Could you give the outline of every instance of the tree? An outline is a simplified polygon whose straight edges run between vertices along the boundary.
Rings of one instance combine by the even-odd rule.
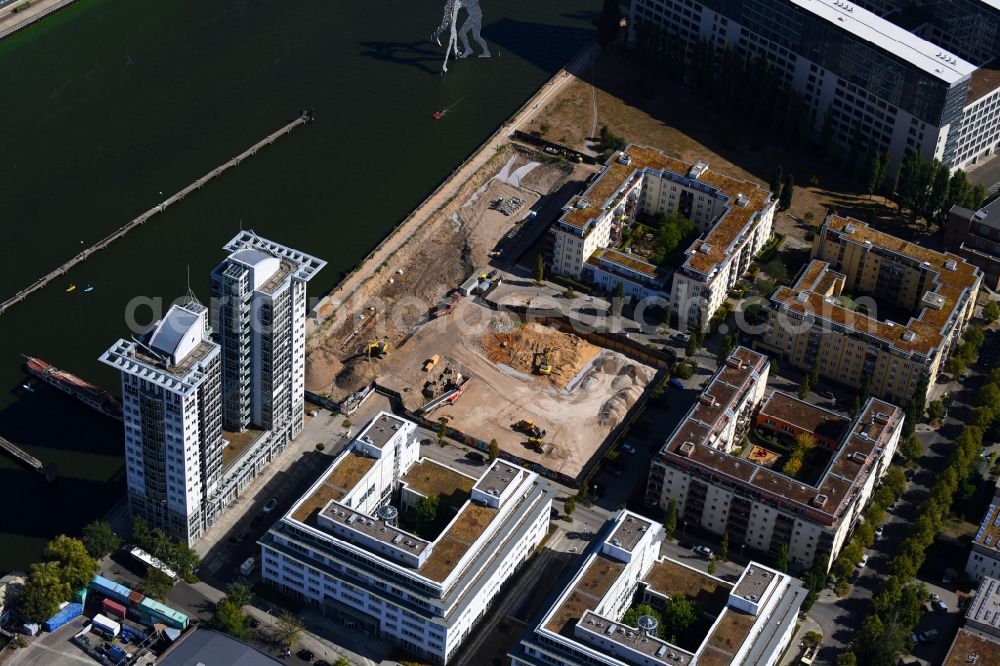
[[[806,645],[812,647],[818,645],[822,639],[822,635],[818,632],[814,631],[810,631],[803,635],[802,642]]]
[[[648,604],[640,604],[627,609],[622,619],[622,623],[634,627],[638,627],[638,621],[640,617],[645,616],[653,617],[658,623],[656,635],[661,637],[665,635],[665,630],[663,616],[660,612]]]
[[[500,448],[498,443],[495,438],[490,440],[489,445],[489,461],[492,462],[498,458],[500,453]]]
[[[544,257],[540,254],[536,255],[535,274],[534,278],[536,283],[540,283],[544,280],[545,270]]]
[[[279,616],[275,625],[276,635],[276,639],[282,644],[290,648],[302,635],[304,628],[302,621],[296,616],[290,612],[286,611]]]
[[[881,189],[886,179],[888,172],[889,157],[888,154],[881,154],[872,152],[870,159],[867,181],[867,190],[870,198]]]
[[[836,664],[838,666],[857,666],[858,662],[857,658],[853,652],[849,651],[839,653],[837,657]]]
[[[775,258],[770,261],[765,265],[764,270],[770,277],[779,282],[783,283],[788,281],[788,270],[784,263],[779,259]]]
[[[659,229],[656,252],[653,258],[656,263],[663,263],[694,230],[694,226],[688,218],[677,212],[666,213],[658,217]]]
[[[352,666],[350,661],[344,657],[339,657],[333,664],[333,666]]]
[[[807,374],[803,379],[801,383],[799,388],[798,393],[799,398],[804,400],[808,395],[811,389],[811,380]]]
[[[677,504],[676,500],[672,498],[668,501],[665,513],[665,517],[663,523],[667,539],[672,538],[676,530],[678,517]]]
[[[735,336],[726,336],[723,341],[723,343],[716,357],[716,361],[719,366],[723,365],[732,352],[735,346]]]
[[[27,620],[38,623],[47,619],[57,612],[60,604],[68,599],[71,594],[70,586],[63,580],[61,568],[58,563],[52,562],[32,564],[30,575],[17,596],[17,606],[20,613]]]
[[[59,567],[62,580],[68,584],[71,590],[86,588],[92,581],[98,570],[98,566],[95,560],[89,555],[82,541],[61,534],[46,545],[45,555],[47,559],[56,563]]]
[[[236,583],[231,583],[227,588],[227,596],[237,607],[241,608],[247,605],[251,602],[253,594],[251,589],[247,585]]]
[[[152,533],[146,521],[140,517],[134,517],[132,521],[131,532],[131,536],[132,542],[141,548],[148,551],[150,547],[150,543],[152,539]]]
[[[928,419],[932,422],[938,421],[943,417],[945,409],[942,400],[935,400],[928,404],[927,411]]]
[[[246,639],[248,634],[249,617],[243,612],[241,608],[228,598],[223,598],[216,605],[212,621],[213,626],[219,630],[241,640]]]
[[[710,560],[708,564],[707,570],[708,574],[712,575],[716,572],[717,566],[715,560]]]
[[[985,305],[982,312],[984,318],[989,324],[1000,318],[1000,305],[998,305],[996,301],[991,301]]]
[[[663,634],[675,636],[683,634],[687,629],[697,621],[698,614],[694,602],[682,594],[673,595],[666,603],[662,614],[663,620]]]
[[[722,538],[720,542],[719,559],[722,561],[726,561],[728,558],[729,542],[729,538],[728,531],[724,531]]]
[[[957,378],[964,375],[966,367],[965,361],[960,356],[954,356],[949,358],[945,365],[945,370],[954,377]]]
[[[164,572],[154,567],[148,567],[144,578],[140,585],[142,592],[147,596],[162,601],[168,596],[174,585],[174,580]]]
[[[787,544],[782,544],[779,550],[776,565],[777,569],[783,572],[787,572],[788,568],[788,548]]]
[[[820,375],[820,370],[819,357],[817,356],[812,365],[809,373],[809,377],[812,385],[816,385],[819,383]]]
[[[574,498],[570,497],[564,501],[564,513],[567,515],[571,515],[575,511],[576,503]]]
[[[613,292],[612,305],[612,312],[614,317],[617,318],[621,317],[624,301],[624,285],[620,282],[616,282]]]
[[[425,538],[431,538],[434,536],[433,531],[438,519],[439,503],[440,505],[439,495],[428,495],[430,496],[421,497],[417,502],[415,507],[418,533]]]
[[[780,196],[783,180],[783,170],[781,165],[777,165],[775,169],[769,184],[771,192],[776,196]]]
[[[619,0],[604,0],[602,10],[597,22],[597,42],[603,48],[615,42],[620,26],[621,17]]]
[[[95,559],[101,559],[117,549],[120,544],[120,540],[106,521],[98,520],[90,523],[83,528],[83,541],[88,554]]]
[[[904,472],[897,466],[893,465],[887,472],[883,482],[893,493],[898,498],[905,492],[906,486],[906,481]]]
[[[178,540],[174,545],[172,549],[172,556],[170,563],[179,575],[188,582],[195,582],[196,579],[194,573],[200,564],[200,558],[195,551],[182,541]]]
[[[791,207],[793,201],[794,185],[794,178],[792,174],[787,174],[779,199],[779,209],[786,210]]]

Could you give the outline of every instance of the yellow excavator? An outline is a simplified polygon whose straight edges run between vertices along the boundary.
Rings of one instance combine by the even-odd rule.
[[[366,354],[369,358],[373,357],[380,358],[384,357],[388,353],[389,347],[388,343],[383,340],[376,340],[368,344],[366,348]]]
[[[541,375],[551,375],[553,368],[551,364],[551,348],[545,348],[541,355],[543,357],[537,366],[537,372]]]

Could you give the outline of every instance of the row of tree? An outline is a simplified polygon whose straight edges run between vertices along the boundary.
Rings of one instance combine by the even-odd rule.
[[[983,442],[983,427],[970,424],[965,427],[955,441],[943,471],[938,474],[927,498],[918,509],[907,536],[901,543],[887,570],[892,573],[882,583],[872,599],[872,608],[852,642],[852,648],[838,657],[838,666],[861,664],[873,666],[895,664],[900,654],[909,649],[909,637],[920,619],[923,605],[928,598],[924,584],[912,582],[924,561],[925,554],[952,508],[957,491],[976,469],[978,452]],[[1000,367],[993,370],[979,397],[979,407],[1000,405]]]
[[[135,517],[132,523],[132,541],[138,546],[166,564],[171,568],[182,578],[189,582],[196,582],[195,572],[200,563],[200,559],[196,552],[181,540],[171,540],[167,534],[158,528],[150,528],[147,522],[139,517]]]

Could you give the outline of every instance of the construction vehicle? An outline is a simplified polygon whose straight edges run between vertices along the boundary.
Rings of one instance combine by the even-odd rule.
[[[373,357],[380,358],[384,357],[388,353],[389,347],[388,343],[383,340],[378,340],[369,343],[366,348],[366,354],[369,358]]]
[[[529,437],[528,441],[531,446],[539,452],[543,452],[543,441],[541,437],[536,437],[532,436],[534,437]]]
[[[553,368],[550,361],[551,359],[551,349],[546,347],[541,354],[542,358],[536,368],[539,375],[551,375]]]
[[[529,438],[536,438],[540,439],[544,437],[546,433],[546,431],[535,425],[531,419],[523,419],[513,424],[513,429],[529,436]]]

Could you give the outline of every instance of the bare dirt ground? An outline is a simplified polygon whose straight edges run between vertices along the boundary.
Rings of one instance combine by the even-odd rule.
[[[306,385],[308,389],[340,399],[360,388],[378,374],[378,366],[393,363],[394,348],[427,321],[430,308],[476,270],[481,270],[489,264],[489,254],[516,223],[524,219],[539,197],[559,189],[568,179],[584,179],[584,173],[564,164],[534,162],[509,146],[464,185],[458,197],[442,209],[406,244],[364,286],[363,309],[374,307],[379,315],[344,347],[343,342],[365,320],[366,312],[347,313],[310,340],[306,364]],[[374,340],[387,340],[391,350],[386,360],[369,359],[365,353],[366,344]],[[516,196],[524,202],[510,217],[490,207],[492,201]]]
[[[508,320],[467,298],[459,303],[451,316],[437,319],[424,326],[385,361],[374,366],[379,383],[401,392],[406,408],[414,410],[428,400],[421,388],[445,366],[472,378],[464,394],[453,404],[433,411],[431,418],[446,418],[451,426],[487,442],[495,438],[503,450],[574,478],[581,472],[653,378],[655,370],[614,352],[600,349],[574,336],[528,324],[523,331],[511,328]],[[513,423],[527,418],[546,431],[542,453],[530,448],[525,435],[512,429]],[[532,346],[559,350],[552,356],[553,376],[532,374]],[[502,339],[510,331],[510,339],[523,348],[513,360],[502,357],[506,349],[495,343],[498,330]],[[422,371],[424,361],[436,354],[442,358],[432,374]]]
[[[551,367],[551,374],[538,376],[537,381],[550,384],[558,388],[565,388],[577,375],[596,356],[600,349],[576,336],[563,333],[536,323],[530,323],[520,326],[503,316],[497,316],[489,329],[481,336],[481,344],[488,360],[496,365],[503,365],[523,374],[534,374],[546,360]]]
[[[878,197],[871,199],[834,166],[823,161],[808,148],[785,148],[755,128],[739,125],[730,117],[705,108],[705,103],[686,88],[618,54],[606,54],[598,58],[592,74],[589,68],[547,103],[525,129],[538,130],[547,125],[545,137],[574,148],[594,153],[595,146],[591,132],[596,100],[597,127],[605,126],[628,142],[652,146],[689,163],[705,159],[712,169],[731,176],[752,180],[766,186],[776,166],[782,165],[784,174],[794,174],[796,187],[792,205],[788,211],[795,220],[783,213],[776,216],[777,232],[802,236],[808,226],[818,227],[830,209],[867,221],[873,216],[876,224],[900,225],[895,207]],[[812,224],[804,223],[808,212]],[[922,230],[916,227],[912,232],[919,235]]]

